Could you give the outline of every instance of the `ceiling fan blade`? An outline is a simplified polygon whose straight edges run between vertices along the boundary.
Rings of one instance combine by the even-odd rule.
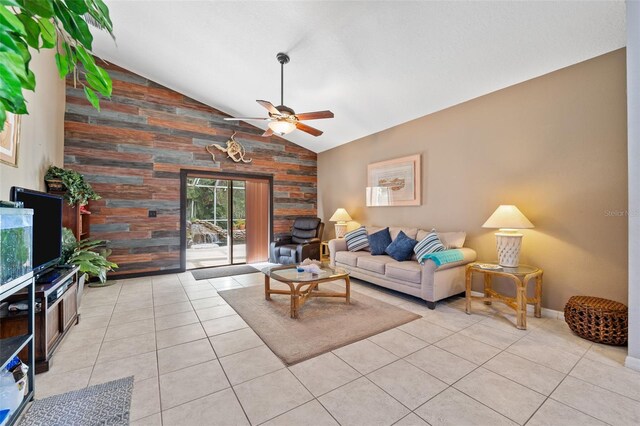
[[[229,121],[261,121],[270,120],[270,118],[257,118],[237,117],[225,117],[224,120]]]
[[[296,128],[302,131],[317,137],[323,134],[323,131],[321,131],[305,124],[298,122],[296,122]]]
[[[323,119],[334,118],[334,114],[330,111],[326,110],[324,111],[309,112],[297,114],[296,113],[296,117],[300,120],[306,120]]]
[[[266,109],[272,114],[280,116],[281,115],[280,111],[277,110],[273,104],[268,101],[262,100],[257,100],[256,102],[258,103]]]
[[[271,128],[267,128],[263,134],[262,133],[262,137],[267,137],[273,135],[273,130]]]

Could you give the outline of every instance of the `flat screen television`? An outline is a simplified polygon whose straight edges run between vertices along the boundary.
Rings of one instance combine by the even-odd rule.
[[[32,258],[33,272],[36,277],[49,268],[56,265],[59,261],[62,253],[62,222],[63,198],[59,196],[28,189],[17,187],[12,187],[10,196],[12,201],[18,201],[23,203],[25,208],[33,209],[33,249]]]

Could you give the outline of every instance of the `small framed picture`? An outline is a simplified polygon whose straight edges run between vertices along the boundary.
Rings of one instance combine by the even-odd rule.
[[[17,167],[20,132],[20,125],[21,117],[22,116],[7,112],[3,130],[0,133],[0,162],[16,167]]]

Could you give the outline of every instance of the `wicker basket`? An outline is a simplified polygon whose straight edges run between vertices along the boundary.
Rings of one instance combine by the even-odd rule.
[[[595,342],[613,345],[626,345],[628,336],[628,310],[627,306],[621,303],[601,298],[585,296],[574,296],[570,298],[565,307],[564,313],[566,322],[572,331],[584,338]]]

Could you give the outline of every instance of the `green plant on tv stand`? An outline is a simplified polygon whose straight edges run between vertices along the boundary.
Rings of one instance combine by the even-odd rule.
[[[118,268],[118,264],[108,261],[108,257],[111,253],[111,250],[105,247],[107,241],[103,240],[94,240],[88,239],[77,241],[71,230],[67,228],[63,228],[62,247],[62,254],[61,263],[79,266],[81,274],[86,273],[91,277],[95,277],[99,279],[100,283],[105,283],[107,279],[107,273],[112,270]]]

